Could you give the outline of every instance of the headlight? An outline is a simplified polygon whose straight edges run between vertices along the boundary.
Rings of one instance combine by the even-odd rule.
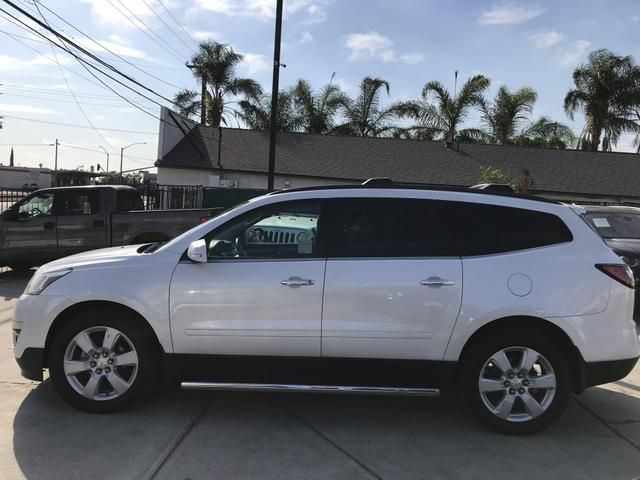
[[[28,295],[38,295],[54,282],[60,278],[70,273],[73,269],[64,269],[66,270],[61,270],[43,273],[36,272],[26,287],[24,293]]]

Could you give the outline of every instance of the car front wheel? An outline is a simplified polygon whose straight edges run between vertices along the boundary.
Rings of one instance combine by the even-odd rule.
[[[534,433],[547,427],[560,416],[566,407],[570,396],[570,377],[566,359],[559,348],[552,342],[536,333],[512,332],[506,331],[482,340],[472,347],[465,361],[463,380],[464,394],[471,408],[483,423],[492,429],[503,433],[518,434]]]
[[[152,381],[155,358],[152,339],[146,329],[140,327],[132,317],[95,311],[82,313],[69,321],[57,334],[52,343],[49,354],[49,370],[54,386],[63,399],[73,406],[86,411],[104,413],[118,410],[141,396],[147,389]]]

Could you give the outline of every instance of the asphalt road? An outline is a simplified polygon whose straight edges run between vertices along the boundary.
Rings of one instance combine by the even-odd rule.
[[[13,306],[29,277],[9,271],[0,273],[0,338],[5,338],[0,354],[0,479],[112,479],[151,478],[176,480],[223,479],[493,479],[497,478],[540,479],[632,479],[640,476],[640,367],[622,381],[592,389],[571,401],[568,411],[556,425],[541,434],[527,437],[510,437],[488,432],[474,420],[458,402],[441,399],[285,394],[235,394],[155,390],[149,399],[124,412],[110,415],[91,415],[74,410],[60,400],[47,380],[41,384],[21,379],[10,350],[10,320]]]

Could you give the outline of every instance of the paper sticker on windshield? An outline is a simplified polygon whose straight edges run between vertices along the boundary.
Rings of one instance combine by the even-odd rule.
[[[606,218],[593,218],[593,224],[598,228],[608,228],[611,226]]]

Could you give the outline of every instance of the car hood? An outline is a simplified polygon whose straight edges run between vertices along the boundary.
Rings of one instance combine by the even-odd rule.
[[[621,256],[625,256],[637,258],[640,258],[640,239],[604,239],[605,243],[617,254]]]
[[[89,251],[69,256],[53,261],[42,266],[39,270],[46,271],[60,270],[67,268],[77,268],[88,267],[118,263],[135,258],[139,258],[143,256],[137,252],[141,245],[126,245],[128,246],[114,247]]]

